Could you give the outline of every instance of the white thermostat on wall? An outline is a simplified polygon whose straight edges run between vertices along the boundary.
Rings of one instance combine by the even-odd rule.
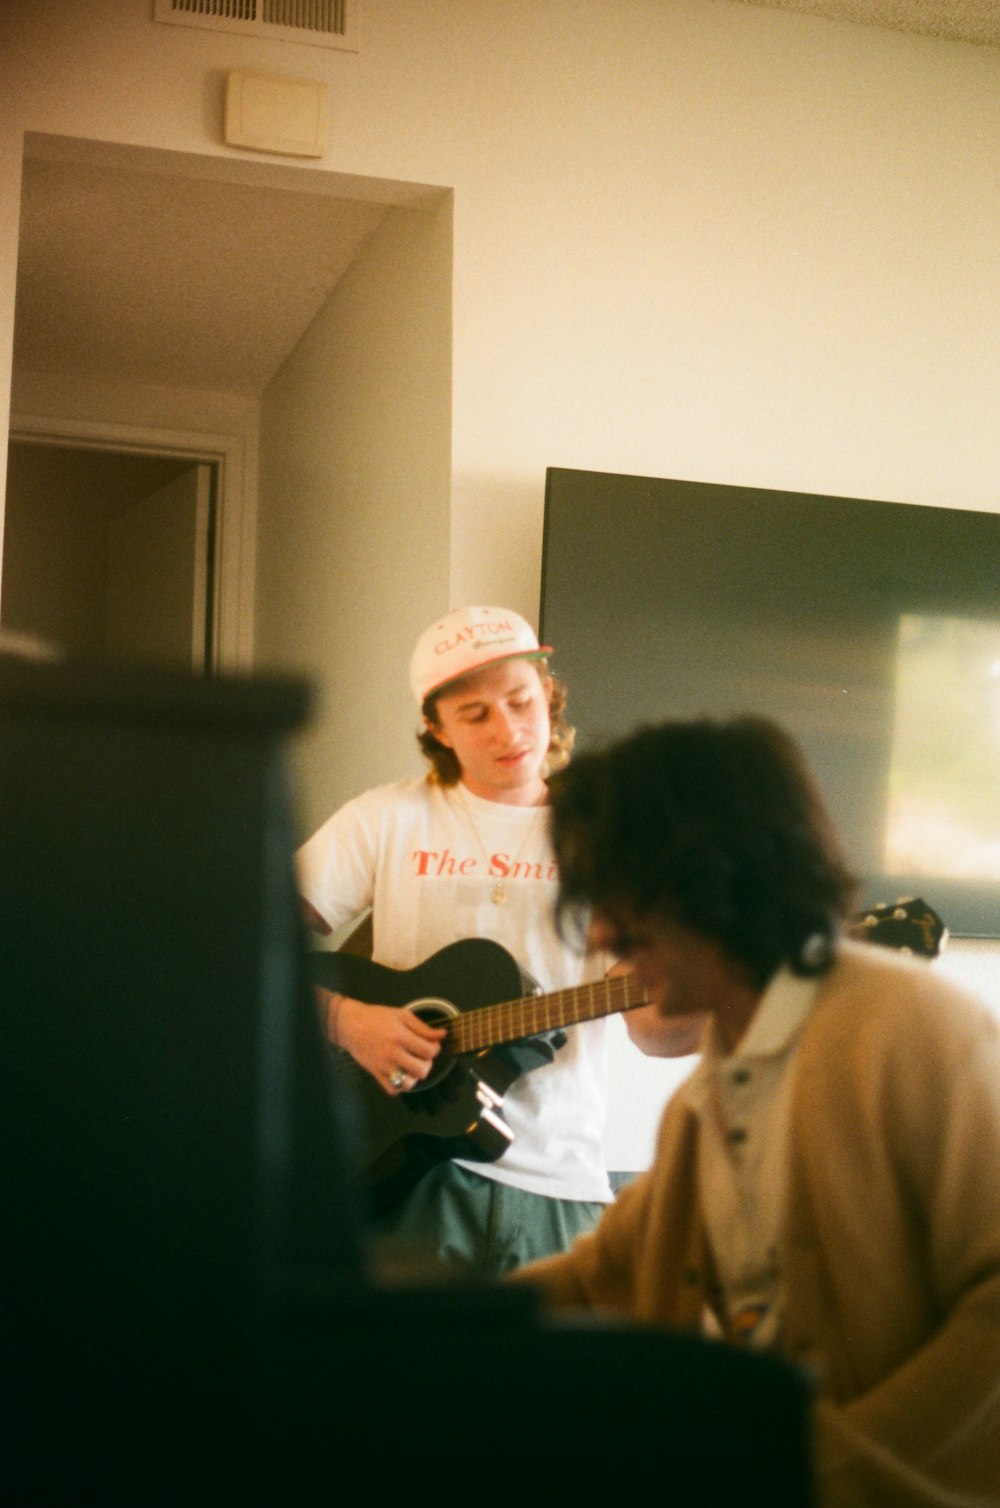
[[[225,144],[282,155],[321,157],[326,149],[330,117],[329,84],[308,78],[235,70],[228,73],[224,132]]]

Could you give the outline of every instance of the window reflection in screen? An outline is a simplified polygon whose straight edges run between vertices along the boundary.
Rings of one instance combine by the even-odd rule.
[[[886,868],[890,871],[961,879],[1000,880],[1000,624],[994,621],[903,614],[899,627],[895,716],[889,783]]]

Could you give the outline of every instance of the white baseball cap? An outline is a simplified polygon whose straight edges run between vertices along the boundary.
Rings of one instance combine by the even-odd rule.
[[[470,606],[455,610],[430,625],[417,642],[410,662],[410,685],[418,704],[422,706],[427,697],[451,682],[491,664],[517,657],[538,657],[551,653],[551,646],[540,645],[532,627],[515,612],[494,606]]]

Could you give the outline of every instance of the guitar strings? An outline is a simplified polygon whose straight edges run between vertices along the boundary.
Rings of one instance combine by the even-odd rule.
[[[633,975],[620,975],[538,996],[529,996],[469,1009],[455,1017],[446,1015],[421,1017],[431,1025],[444,1027],[446,1034],[441,1047],[450,1056],[456,1056],[485,1047],[516,1041],[556,1027],[579,1024],[647,1004],[648,1000],[642,987]],[[348,1060],[353,1071],[368,1073],[344,1048],[335,1048],[338,1057]],[[578,1001],[584,1002],[581,1009],[569,1009]]]
[[[517,1040],[557,1026],[577,1024],[648,1003],[643,988],[632,975],[621,975],[565,989],[541,996],[528,996],[515,1000],[472,1009],[446,1022],[449,1037],[457,1044],[452,1050],[460,1053],[505,1041]],[[570,1010],[570,1002],[583,1001],[581,1009]]]

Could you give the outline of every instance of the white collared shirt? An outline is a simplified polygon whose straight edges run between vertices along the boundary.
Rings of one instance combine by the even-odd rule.
[[[819,979],[798,977],[783,967],[768,984],[748,1029],[734,1053],[724,1054],[714,1021],[707,1032],[702,1060],[681,1092],[700,1121],[698,1178],[700,1200],[721,1293],[723,1331],[728,1339],[755,1347],[773,1347],[780,1335],[783,1304],[779,1236],[785,1186],[787,1124],[793,1074],[789,1071],[802,1027],[816,997]]]

